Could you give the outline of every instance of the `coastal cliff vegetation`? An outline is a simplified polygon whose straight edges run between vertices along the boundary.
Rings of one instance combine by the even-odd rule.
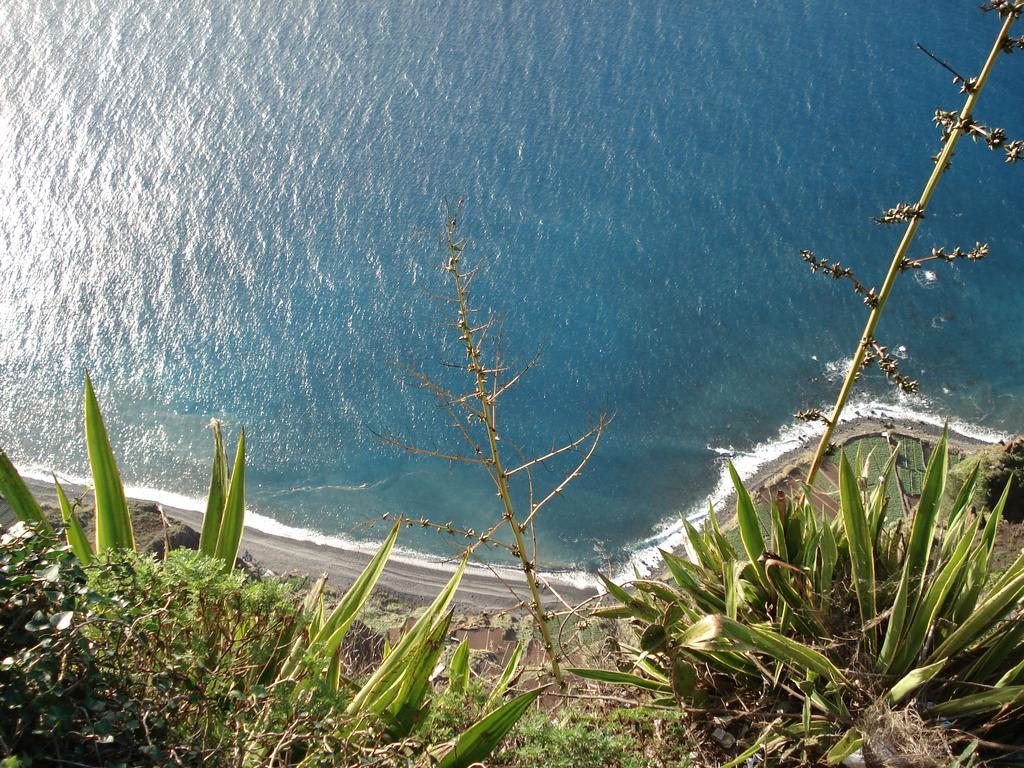
[[[623,582],[601,575],[603,594],[574,606],[544,576],[534,520],[585,468],[610,423],[604,415],[560,448],[516,460],[496,405],[528,369],[509,371],[502,356],[500,322],[476,321],[455,210],[445,209],[443,272],[450,283],[451,326],[465,355],[466,394],[450,391],[417,370],[410,375],[442,405],[469,451],[457,455],[381,433],[382,441],[408,452],[479,465],[496,486],[496,521],[487,531],[460,531],[445,522],[399,517],[358,577],[335,592],[325,578],[274,577],[238,556],[244,531],[246,438],[242,429],[230,463],[221,424],[213,422],[213,455],[202,531],[172,540],[170,522],[162,520],[163,547],[142,546],[91,378],[85,377],[83,417],[92,493],[71,498],[54,476],[55,508],[41,504],[7,456],[0,451],[0,494],[15,519],[0,536],[0,766],[201,765],[250,766],[695,766],[818,765],[919,766],[1024,764],[1024,552],[1020,551],[1022,445],[1013,443],[953,458],[947,433],[926,445],[886,432],[883,443],[831,444],[852,389],[866,368],[875,364],[906,394],[917,390],[875,332],[899,275],[928,261],[981,260],[989,247],[941,248],[917,259],[909,255],[915,234],[961,136],[983,143],[1012,163],[1024,158],[1024,144],[974,118],[976,104],[997,58],[1024,48],[1010,33],[1024,3],[994,0],[983,7],[999,18],[999,33],[978,77],[953,76],[966,100],[959,112],[936,112],[942,143],[920,199],[885,211],[876,221],[906,227],[880,289],[869,288],[846,266],[803,251],[812,270],[850,284],[864,299],[869,315],[833,410],[806,409],[797,417],[825,425],[819,444],[801,468],[800,482],[772,488],[750,488],[731,466],[736,515],[711,508],[702,522],[685,520],[685,551],[662,551],[664,572]],[[431,603],[413,607],[382,632],[369,626],[375,590],[405,528],[430,527],[458,541],[461,553]],[[524,619],[496,646],[476,647],[455,598],[479,546],[503,548],[518,572],[507,613]],[[551,488],[535,487],[532,469],[570,462]],[[526,482],[525,504],[509,487],[513,477]]]

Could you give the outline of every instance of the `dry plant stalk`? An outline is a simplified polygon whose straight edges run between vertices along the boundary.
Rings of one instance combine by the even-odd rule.
[[[385,434],[377,434],[383,441],[410,453],[481,466],[494,484],[501,504],[501,519],[481,533],[423,519],[408,523],[475,540],[470,546],[471,551],[483,544],[502,547],[510,552],[524,576],[530,592],[529,600],[523,600],[509,584],[505,584],[523,607],[528,607],[542,638],[553,677],[562,690],[566,684],[549,624],[552,615],[546,611],[540,575],[537,570],[537,537],[535,525],[538,513],[565,490],[574,479],[578,478],[593,455],[611,419],[602,413],[590,429],[561,446],[508,468],[499,445],[508,443],[499,427],[498,400],[517,384],[533,365],[534,360],[506,379],[509,370],[503,365],[499,330],[492,355],[486,360],[484,345],[489,333],[495,330],[496,321],[493,315],[478,325],[473,324],[478,311],[470,305],[469,288],[478,267],[467,269],[462,262],[466,242],[458,235],[458,218],[462,205],[461,199],[454,210],[445,202],[445,261],[441,269],[450,277],[452,293],[443,300],[455,307],[456,321],[447,325],[455,331],[465,352],[465,363],[445,365],[464,371],[472,380],[472,390],[457,396],[421,371],[406,368],[413,380],[433,394],[445,410],[453,426],[471,450],[467,455],[421,447]],[[573,452],[579,457],[573,469],[543,496],[535,495],[532,469],[553,459]],[[509,482],[520,473],[526,478],[529,486],[529,498],[525,516],[519,515]],[[495,536],[508,523],[515,541],[510,545],[494,540]],[[559,599],[557,592],[548,584],[543,584]]]
[[[882,225],[906,222],[906,230],[896,250],[880,290],[867,289],[853,277],[852,271],[839,264],[831,264],[808,251],[801,252],[816,273],[820,270],[836,279],[849,279],[855,291],[863,294],[871,311],[830,417],[826,417],[814,408],[797,414],[797,418],[821,421],[826,425],[807,475],[807,484],[811,487],[830,448],[833,434],[861,370],[875,362],[905,392],[916,392],[917,384],[898,373],[896,363],[875,340],[875,332],[896,280],[904,270],[920,268],[922,263],[933,260],[950,261],[957,259],[979,260],[988,254],[988,246],[979,243],[971,251],[935,249],[930,257],[914,260],[906,258],[908,251],[940,179],[949,166],[958,142],[963,135],[984,140],[990,149],[1004,149],[1008,164],[1024,160],[1024,141],[1007,141],[1005,131],[978,124],[972,117],[977,102],[999,55],[1023,46],[1009,34],[1014,23],[1024,10],[1024,3],[1017,0],[995,0],[981,7],[983,11],[996,11],[1002,19],[1001,29],[978,77],[965,79],[921,46],[924,52],[954,74],[954,81],[968,97],[959,113],[936,111],[935,122],[942,129],[943,147],[934,159],[934,168],[916,204],[901,203],[873,220]]]

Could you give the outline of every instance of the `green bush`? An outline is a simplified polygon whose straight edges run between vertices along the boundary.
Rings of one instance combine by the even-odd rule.
[[[563,706],[530,710],[510,733],[503,745],[487,763],[489,768],[518,768],[522,766],[544,766],[548,768],[656,768],[660,766],[683,768],[690,764],[693,740],[684,725],[683,715],[678,712],[645,708],[628,709],[602,702],[570,701]],[[465,691],[449,692],[438,698],[424,729],[424,738],[433,741],[448,739],[464,730],[485,707],[488,691],[475,679]]]
[[[321,580],[301,605],[290,586],[271,580],[254,580],[197,551],[175,550],[163,562],[125,550],[105,553],[86,566],[48,530],[19,523],[0,542],[0,750],[26,763],[68,762],[86,765],[287,765],[434,764],[456,768],[486,757],[533,701],[539,691],[474,709],[481,717],[445,734],[443,745],[423,739],[423,728],[434,696],[428,678],[436,667],[451,616],[448,606],[462,569],[420,620],[365,679],[346,679],[343,637],[386,560],[399,528],[333,612],[324,611]]]
[[[91,588],[87,575],[68,547],[58,545],[48,532],[34,530],[20,523],[0,537],[0,740],[0,748],[9,756],[21,756],[25,765],[34,760],[61,759],[92,764],[159,762],[163,754],[148,743],[146,738],[166,739],[165,721],[159,717],[147,719],[149,704],[130,695],[121,664],[110,665],[106,650],[94,644],[94,633],[118,607],[118,602]]]
[[[701,763],[694,762],[692,748],[694,740],[684,725],[681,714],[643,708],[635,709],[600,707],[590,711],[578,703],[550,711],[536,711],[529,713],[512,733],[507,743],[489,765],[493,768],[517,768],[521,766],[545,766],[549,768],[589,768],[594,765],[609,768],[683,768]]]

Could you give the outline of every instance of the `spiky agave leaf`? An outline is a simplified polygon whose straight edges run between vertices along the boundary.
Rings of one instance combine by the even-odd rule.
[[[466,768],[487,759],[508,732],[519,720],[544,689],[537,689],[518,696],[484,717],[460,735],[450,750],[441,757],[437,764],[437,768]]]
[[[87,564],[91,562],[94,556],[92,547],[62,487],[54,474],[54,483],[63,520],[66,527],[66,538],[74,553],[83,564]]]
[[[782,664],[815,673],[824,677],[839,685],[849,684],[848,677],[823,654],[804,644],[789,638],[766,626],[746,625],[723,616],[709,616],[704,619],[717,636],[727,638],[742,649],[766,654]]]
[[[838,765],[860,748],[863,742],[862,734],[855,728],[850,728],[843,735],[832,747],[825,755],[825,761],[827,765]]]
[[[112,549],[136,549],[132,524],[121,478],[89,375],[86,373],[84,403],[86,444],[93,480],[95,503],[95,532],[97,553]]]
[[[605,683],[625,685],[658,693],[672,693],[672,685],[665,680],[655,680],[647,677],[625,672],[592,668],[568,668],[566,671],[579,677]]]
[[[931,709],[932,714],[943,717],[961,717],[980,714],[1002,710],[1009,712],[1024,705],[1024,686],[1011,686],[998,688],[945,701],[935,705]]]
[[[394,691],[401,683],[401,678],[409,669],[423,640],[447,612],[463,575],[468,561],[468,552],[448,583],[414,625],[392,649],[388,655],[355,695],[346,709],[346,714],[355,715],[366,712],[379,712],[392,700]]]
[[[921,588],[920,584],[927,573],[933,547],[941,497],[942,497],[948,472],[948,431],[944,429],[942,438],[932,451],[926,470],[921,495],[915,513],[905,559],[905,563],[912,578],[911,584],[912,596],[916,597]]]
[[[521,643],[517,642],[510,657],[496,683],[488,696],[487,703],[489,705],[503,696],[518,672],[519,663],[523,654],[523,647]]]
[[[215,552],[215,556],[223,561],[226,571],[234,568],[244,525],[245,501],[245,451],[246,441],[244,427],[240,433],[221,520]]]
[[[320,654],[320,661],[334,653],[372,592],[390,556],[402,525],[401,517],[393,527],[389,535],[359,576],[348,589],[330,615],[321,621],[319,617],[322,609],[323,594],[327,579],[326,574],[317,580],[304,602],[301,613],[307,631],[297,635],[287,659],[282,665],[276,678],[283,680],[295,676],[306,653],[312,648]]]
[[[449,690],[454,693],[463,693],[468,686],[470,677],[470,666],[469,662],[470,656],[469,640],[467,636],[458,645],[452,657],[449,667]]]
[[[0,451],[0,494],[7,502],[19,520],[26,523],[38,524],[47,530],[51,530],[49,523],[43,514],[38,503],[5,452]]]
[[[391,732],[394,737],[401,738],[408,735],[416,724],[422,718],[423,703],[430,686],[430,678],[444,648],[444,644],[453,616],[453,609],[448,609],[434,624],[423,638],[406,666],[398,685],[372,707],[371,711],[386,711],[391,724]]]
[[[839,556],[838,544],[833,527],[829,520],[823,518],[819,528],[821,534],[818,543],[819,567],[815,572],[815,584],[819,600],[819,609],[821,613],[827,616],[831,606],[831,599],[835,570]]]
[[[367,601],[382,573],[396,542],[403,521],[401,517],[394,525],[389,535],[360,575],[347,591],[333,611],[320,624],[311,642],[313,646],[322,646],[322,653],[329,654],[339,647],[359,612]]]
[[[936,621],[956,578],[967,559],[976,538],[979,520],[976,519],[965,534],[947,562],[937,574],[928,582],[904,636],[901,640],[890,671],[897,674],[902,673],[911,667],[923,647],[928,636],[937,630]]]
[[[943,659],[933,664],[912,670],[892,686],[887,693],[887,699],[890,704],[898,704],[936,676],[947,665],[947,660]]]
[[[951,657],[979,642],[997,622],[1019,606],[1024,595],[1024,572],[1021,572],[981,601],[973,613],[954,629],[933,651],[925,663],[930,664],[947,657]]]
[[[733,483],[737,498],[736,514],[739,527],[741,542],[752,566],[761,584],[766,589],[771,589],[767,579],[761,559],[766,549],[761,525],[753,502],[732,462],[728,462],[728,469]]]
[[[204,515],[199,548],[200,552],[211,557],[216,556],[222,518],[228,493],[228,467],[220,421],[213,419],[210,424],[214,440],[214,451],[206,510]]]
[[[875,551],[868,519],[861,500],[861,492],[851,466],[843,451],[840,457],[840,508],[847,541],[853,578],[861,619],[871,647],[875,644],[874,620],[877,614],[877,601],[875,571]]]
[[[917,506],[911,526],[910,536],[903,554],[903,566],[895,597],[892,604],[883,642],[877,658],[876,666],[879,671],[886,672],[891,669],[900,651],[900,642],[906,630],[906,624],[915,614],[933,546],[941,496],[944,488],[948,465],[947,434],[944,430],[942,439],[933,450],[927,466],[920,499]]]
[[[981,461],[976,460],[968,476],[962,485],[945,521],[946,533],[939,556],[945,557],[958,541],[965,514],[974,496],[977,484]]]

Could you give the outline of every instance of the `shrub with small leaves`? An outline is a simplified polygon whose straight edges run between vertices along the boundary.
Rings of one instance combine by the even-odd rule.
[[[144,741],[143,705],[123,696],[116,673],[102,666],[87,629],[111,607],[111,601],[90,586],[87,575],[69,547],[59,544],[49,531],[18,523],[0,536],[0,748],[9,755],[70,759],[99,763],[148,761],[155,756]]]

